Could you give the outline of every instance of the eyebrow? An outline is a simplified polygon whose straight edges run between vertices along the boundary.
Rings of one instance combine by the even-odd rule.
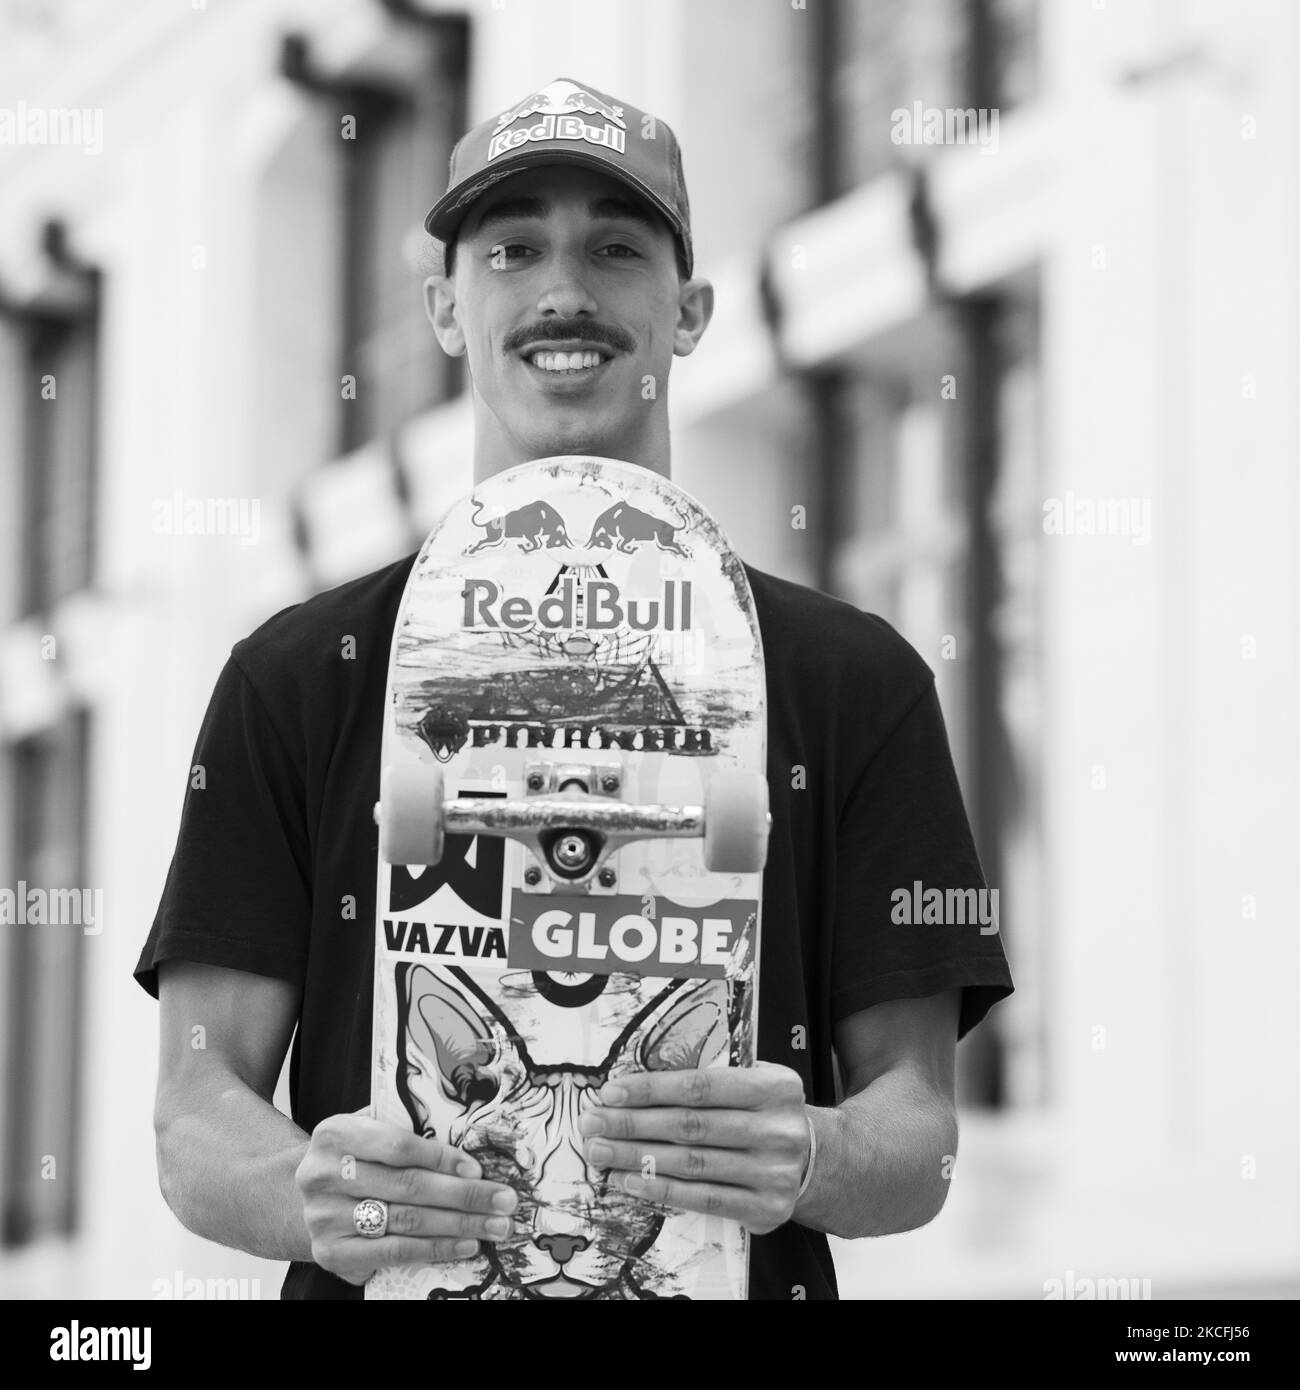
[[[545,199],[529,197],[515,199],[494,205],[485,212],[474,231],[474,235],[506,223],[522,220],[542,220],[550,213],[552,204]],[[588,203],[587,213],[594,219],[620,219],[634,222],[652,230],[656,222],[652,214],[637,202],[615,197],[600,197]]]

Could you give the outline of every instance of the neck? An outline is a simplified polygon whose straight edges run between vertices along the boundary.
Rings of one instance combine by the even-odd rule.
[[[666,419],[648,418],[645,431],[605,436],[597,432],[557,432],[548,438],[521,439],[503,429],[499,420],[487,410],[476,394],[474,399],[475,413],[474,481],[476,485],[509,468],[541,458],[559,456],[590,456],[614,459],[639,465],[665,478],[671,478],[671,449]]]

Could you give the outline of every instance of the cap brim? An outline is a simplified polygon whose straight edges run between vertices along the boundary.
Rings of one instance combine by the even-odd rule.
[[[445,243],[450,242],[480,196],[496,183],[524,169],[547,164],[571,164],[592,168],[628,186],[664,217],[675,235],[685,243],[686,230],[677,214],[645,184],[634,175],[615,166],[608,159],[576,151],[547,148],[523,151],[504,160],[494,168],[483,171],[453,188],[434,204],[424,222],[425,229],[432,236]]]

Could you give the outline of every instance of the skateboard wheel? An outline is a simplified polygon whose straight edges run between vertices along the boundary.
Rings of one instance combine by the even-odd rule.
[[[766,859],[769,824],[767,781],[760,773],[743,771],[721,771],[713,773],[707,788],[705,808],[704,857],[705,866],[710,872],[731,873],[753,873],[762,869]]]
[[[434,865],[441,861],[444,846],[443,777],[441,768],[425,765],[392,765],[384,768],[382,773],[379,823],[381,856],[391,864],[412,865]]]

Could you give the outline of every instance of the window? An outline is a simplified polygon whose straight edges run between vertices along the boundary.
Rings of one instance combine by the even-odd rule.
[[[447,357],[439,346],[424,311],[420,287],[423,277],[420,259],[428,243],[422,227],[423,218],[445,184],[448,156],[447,138],[421,100],[369,96],[357,114],[356,139],[341,141],[346,161],[343,254],[343,372],[356,378],[356,400],[343,400],[342,453],[347,453],[393,430],[413,416],[453,396],[460,389],[459,360]]]
[[[1043,1099],[1045,1033],[1041,1017],[1042,846],[1038,808],[1040,723],[1036,596],[1037,289],[1032,281],[954,300],[938,298],[914,322],[886,332],[864,323],[861,346],[850,358],[805,375],[816,423],[829,545],[819,583],[893,623],[934,668],[959,778],[989,886],[999,891],[999,919],[1018,984],[1018,996],[993,1014],[959,1051],[959,1094],[968,1105],[1034,1104]],[[1038,0],[870,0],[826,6],[816,68],[822,156],[819,198],[824,202],[905,164],[923,172],[930,158],[928,126],[937,109],[944,142],[968,143],[990,133],[994,116],[1038,94]],[[926,227],[914,207],[912,233],[918,255],[933,273],[937,239],[960,237],[959,227]]]
[[[74,316],[34,314],[24,320],[25,356],[23,367],[25,397],[21,607],[24,616],[48,611],[59,601],[88,586],[94,562],[95,435],[98,314],[93,306]]]
[[[342,457],[393,432],[410,418],[458,394],[462,384],[461,363],[443,355],[425,315],[421,284],[434,268],[422,219],[445,187],[451,150],[465,128],[469,27],[466,17],[394,5],[387,7],[396,22],[385,40],[369,56],[367,73],[342,75],[318,69],[306,36],[287,34],[281,42],[280,69],[284,76],[315,98],[339,160],[338,229],[339,374],[343,384],[333,456]]]
[[[871,346],[842,380],[838,397],[847,457],[830,504],[842,527],[830,559],[828,587],[840,596],[891,621],[934,669],[955,763],[990,887],[999,889],[999,919],[1018,986],[1018,997],[992,1014],[959,1050],[960,1094],[967,1105],[1038,1104],[1043,1098],[1045,1032],[1041,1017],[1042,897],[1038,751],[1041,741],[1037,563],[1040,514],[1038,498],[1036,298],[1031,293],[1004,296],[995,319],[940,319],[937,314]],[[993,458],[982,462],[975,457],[981,407],[991,411]],[[967,368],[976,359],[1000,364],[982,383]],[[983,405],[963,399],[963,388],[982,392]],[[951,375],[957,395],[945,397],[943,378]]]
[[[899,111],[914,122],[915,111],[995,107],[1001,115],[1038,95],[1038,0],[868,0],[842,4],[837,22],[840,33],[833,68],[831,100],[845,187],[865,183],[896,166],[904,155],[909,163],[926,152],[896,142],[909,128],[894,119]],[[997,97],[984,94],[976,101],[973,88],[990,82]],[[987,55],[988,72],[973,80],[972,71]],[[971,37],[977,33],[985,38],[976,48]]]
[[[86,887],[89,715],[65,700],[57,661],[52,666],[57,697],[0,745],[0,887],[9,910],[0,940],[0,1052],[3,1058],[4,1115],[0,1119],[0,1243],[13,1247],[76,1228],[79,1179],[77,1146],[83,1047],[81,1024],[86,927],[100,921],[99,900]],[[44,229],[52,275],[48,292],[34,305],[6,305],[15,391],[20,401],[11,493],[17,500],[18,602],[14,616],[29,619],[32,633],[57,632],[58,607],[93,583],[99,333],[99,277],[68,255],[59,223]]]
[[[20,919],[4,929],[4,1138],[0,1185],[4,1197],[0,1239],[11,1248],[48,1236],[70,1234],[76,1227],[79,1178],[78,1127],[80,1108],[85,935],[83,907],[97,913],[94,896],[85,890],[88,719],[77,711],[51,728],[6,748],[10,870],[3,887],[13,890]],[[30,921],[39,912],[45,923]]]

